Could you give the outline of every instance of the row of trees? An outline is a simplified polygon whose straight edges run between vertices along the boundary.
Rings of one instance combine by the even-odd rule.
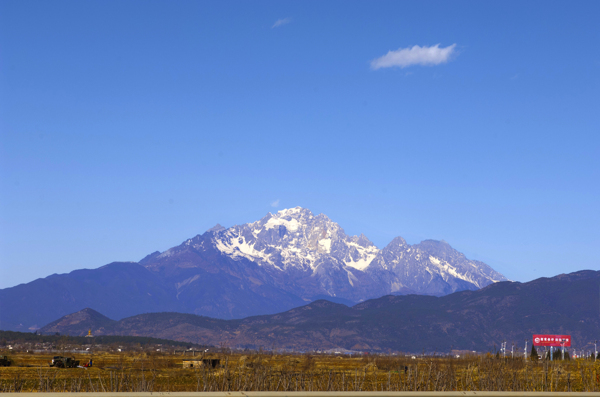
[[[550,351],[542,352],[542,356],[538,353],[536,348],[533,345],[530,354],[530,360],[539,360],[541,356],[543,359],[550,359]],[[557,349],[552,352],[552,360],[563,360],[563,353],[561,349]],[[566,349],[564,352],[564,360],[571,360],[570,354]],[[600,352],[598,352],[596,358],[593,353],[589,357],[591,360],[598,359],[600,360]]]

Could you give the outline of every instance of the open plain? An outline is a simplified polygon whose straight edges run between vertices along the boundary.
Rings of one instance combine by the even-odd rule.
[[[48,366],[53,355],[22,353],[11,355],[14,365],[0,368],[0,392],[166,392],[219,391],[511,391],[532,392],[536,391],[593,392],[600,390],[600,361],[577,359],[565,361],[532,361],[521,358],[499,358],[491,354],[454,357],[360,355],[356,356],[321,354],[275,354],[260,352],[234,353],[226,351],[220,353],[210,353],[203,357],[155,352],[136,353],[132,352],[98,353],[74,356],[83,363],[93,358],[92,368],[59,369]],[[183,368],[183,360],[197,360],[201,358],[219,359],[220,365],[216,368],[201,366]]]

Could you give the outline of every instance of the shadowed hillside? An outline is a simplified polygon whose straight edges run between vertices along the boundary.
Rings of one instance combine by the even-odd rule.
[[[581,271],[551,278],[543,278],[526,283],[500,282],[477,291],[464,291],[441,297],[412,295],[404,296],[387,296],[350,307],[322,300],[275,315],[250,317],[240,320],[220,320],[187,314],[169,313],[152,313],[129,317],[93,331],[102,334],[150,336],[205,344],[250,347],[286,348],[302,350],[340,348],[352,350],[391,351],[446,351],[457,349],[485,351],[505,340],[521,345],[535,333],[572,334],[575,345],[582,346],[595,339],[600,332],[599,309],[600,271]],[[69,322],[68,327],[62,327],[60,321],[42,328],[42,332],[64,332],[68,329],[71,334],[82,335],[92,326],[83,315],[80,324]]]

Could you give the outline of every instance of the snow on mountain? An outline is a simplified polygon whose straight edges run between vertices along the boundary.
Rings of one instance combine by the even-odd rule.
[[[289,268],[296,268],[304,270],[315,269],[319,262],[325,260],[336,260],[355,269],[364,270],[375,257],[379,251],[376,246],[364,236],[347,236],[342,228],[323,214],[314,217],[312,211],[299,207],[279,211],[275,214],[269,214],[260,220],[252,223],[236,226],[215,234],[214,240],[217,248],[222,252],[233,257],[244,257],[265,266],[270,266],[282,271]]]
[[[394,293],[403,289],[408,289],[423,293],[435,295],[443,295],[461,290],[473,290],[481,288],[498,281],[508,281],[505,277],[484,263],[467,259],[463,254],[455,250],[445,241],[426,240],[418,244],[412,245],[407,244],[401,237],[397,237],[381,251],[365,271],[375,279],[388,284],[390,293]]]
[[[299,271],[313,275],[322,275],[330,271],[337,271],[338,275],[328,274],[322,288],[332,296],[337,296],[335,289],[324,286],[332,284],[332,277],[343,278],[350,288],[360,288],[359,277],[375,286],[375,296],[410,292],[442,295],[460,290],[481,288],[494,282],[506,280],[502,275],[481,262],[470,260],[443,241],[427,240],[411,246],[399,236],[381,251],[364,236],[348,236],[340,226],[321,213],[315,217],[309,209],[296,207],[268,215],[256,222],[213,231],[215,248],[231,258],[245,258],[266,268],[282,272]],[[373,297],[355,294],[346,295],[349,299],[362,300]]]
[[[296,207],[269,214],[257,221],[228,228],[217,225],[208,231],[162,253],[155,252],[139,262],[149,270],[160,273],[164,280],[172,285],[176,298],[194,313],[227,318],[267,313],[326,296],[357,302],[390,294],[427,294],[439,296],[462,290],[474,290],[506,278],[483,263],[470,260],[444,242],[429,240],[410,246],[399,236],[380,251],[365,235],[350,236],[336,223],[323,214],[315,215],[308,209]]]
[[[163,252],[153,252],[137,263],[115,263],[93,270],[84,269],[61,275],[54,275],[26,284],[0,291],[0,302],[16,302],[13,310],[5,310],[1,320],[7,329],[25,330],[87,307],[98,309],[116,319],[141,313],[172,311],[225,319],[280,313],[318,299],[330,299],[347,305],[391,294],[426,294],[439,296],[462,290],[474,290],[506,278],[481,262],[470,260],[443,241],[427,240],[411,246],[399,236],[381,250],[364,236],[350,236],[336,223],[323,214],[314,215],[307,209],[297,207],[270,214],[255,222],[226,228],[218,224],[209,230]]]

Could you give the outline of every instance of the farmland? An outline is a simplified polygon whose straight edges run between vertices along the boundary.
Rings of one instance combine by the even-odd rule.
[[[223,348],[220,352],[209,352],[202,357],[221,360],[218,368],[199,367],[183,368],[183,361],[201,358],[172,352],[100,352],[92,354],[70,354],[83,363],[93,358],[93,368],[53,369],[48,364],[54,354],[18,353],[12,355],[14,366],[0,368],[0,392],[18,391],[25,392],[160,391],[416,391],[598,391],[600,380],[600,361],[579,359],[566,361],[526,361],[521,358],[500,358],[491,354],[453,357],[359,355],[355,356],[319,354],[275,354],[260,352],[234,353]]]

